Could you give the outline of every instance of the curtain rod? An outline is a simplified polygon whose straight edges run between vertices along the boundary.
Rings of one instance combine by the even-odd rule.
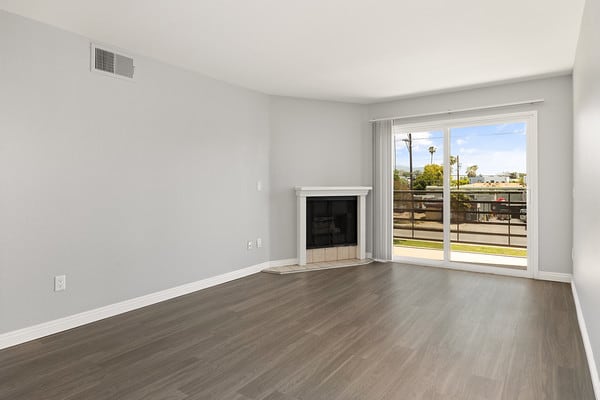
[[[545,99],[537,99],[508,103],[476,107],[450,110],[428,113],[417,114],[385,118],[372,119],[368,122],[373,122],[405,119],[423,117],[457,113],[492,109],[532,104],[543,103]]]

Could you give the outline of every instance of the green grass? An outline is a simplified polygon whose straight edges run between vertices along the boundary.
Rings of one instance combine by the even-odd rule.
[[[511,256],[526,257],[527,255],[527,250],[525,249],[496,246],[475,245],[456,243],[451,243],[451,250],[475,253]],[[443,243],[439,242],[407,239],[394,239],[394,245],[408,247],[435,249],[443,250]]]

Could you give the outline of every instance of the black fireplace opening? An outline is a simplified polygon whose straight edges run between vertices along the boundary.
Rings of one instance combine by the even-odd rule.
[[[350,246],[357,245],[357,198],[353,196],[335,196],[333,197],[308,197],[306,200],[306,214],[307,218],[306,223],[306,248],[309,249],[344,246]]]

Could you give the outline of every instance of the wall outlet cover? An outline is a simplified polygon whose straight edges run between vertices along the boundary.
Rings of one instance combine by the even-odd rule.
[[[66,290],[66,275],[58,275],[60,276],[55,276],[54,283],[54,290],[57,291],[62,291]]]

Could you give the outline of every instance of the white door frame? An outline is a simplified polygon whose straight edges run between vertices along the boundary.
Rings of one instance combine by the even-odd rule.
[[[449,220],[451,211],[446,202],[450,203],[450,174],[444,173],[444,261],[397,256],[393,256],[393,224],[391,224],[391,244],[393,261],[445,268],[532,278],[539,278],[538,251],[539,236],[538,231],[538,179],[537,110],[530,111],[463,118],[457,118],[407,124],[395,125],[402,132],[413,131],[428,131],[435,130],[444,132],[444,171],[449,171],[450,139],[450,129],[467,125],[480,125],[484,124],[526,122],[527,192],[527,270],[522,270],[479,264],[463,263],[450,261],[450,226],[445,222]],[[393,161],[389,168],[393,169]],[[393,216],[393,211],[389,214]]]

